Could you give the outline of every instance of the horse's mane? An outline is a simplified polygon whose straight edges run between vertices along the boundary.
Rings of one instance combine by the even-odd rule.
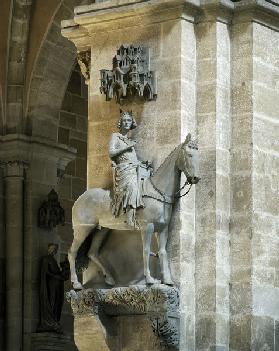
[[[155,178],[159,176],[159,175],[165,168],[170,162],[176,161],[176,158],[178,157],[174,157],[174,154],[178,153],[180,151],[182,143],[172,150],[169,154],[163,161],[157,169],[152,176],[152,178]]]

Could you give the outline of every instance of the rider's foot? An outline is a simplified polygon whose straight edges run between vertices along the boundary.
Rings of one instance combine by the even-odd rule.
[[[115,281],[111,275],[104,275],[105,279],[105,283],[108,285],[113,286],[115,285]]]
[[[81,283],[79,282],[73,282],[73,289],[76,290],[83,290],[83,287]]]
[[[140,227],[137,221],[136,220],[136,215],[135,217],[136,210],[134,208],[130,207],[127,211],[127,225],[134,228],[134,229],[139,230],[140,230]]]

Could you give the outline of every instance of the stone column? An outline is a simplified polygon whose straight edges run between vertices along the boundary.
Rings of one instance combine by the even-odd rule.
[[[23,199],[24,163],[21,161],[12,161],[6,163],[5,170],[5,202],[6,236],[6,343],[7,351],[20,351],[22,347],[23,307],[23,225]]]
[[[229,249],[230,188],[230,124],[230,42],[229,25],[232,7],[228,2],[224,2],[222,6],[219,3],[204,5],[196,25],[197,47],[197,118],[200,161],[200,171],[201,181],[197,189],[196,202],[196,350],[228,350],[229,346],[229,280],[230,276]]]

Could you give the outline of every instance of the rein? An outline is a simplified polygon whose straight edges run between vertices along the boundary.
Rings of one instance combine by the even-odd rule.
[[[169,204],[174,204],[175,201],[173,201],[171,202],[166,200],[166,197],[171,198],[172,198],[172,196],[168,195],[163,192],[158,188],[156,186],[153,182],[151,176],[149,179],[151,184],[156,191],[163,197],[163,200],[158,198],[156,198],[151,195],[144,195],[144,197],[147,197],[152,198],[158,201]],[[173,195],[174,200],[177,199],[181,198],[185,196],[190,192],[192,185],[186,180],[183,186],[176,192],[175,191],[174,197]],[[187,185],[190,185],[189,189],[183,194],[182,194],[178,194],[183,190]]]

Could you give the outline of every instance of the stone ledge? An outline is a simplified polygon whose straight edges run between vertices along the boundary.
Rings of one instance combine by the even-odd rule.
[[[74,41],[78,47],[81,41],[83,46],[85,38],[92,32],[107,30],[111,25],[113,28],[116,22],[123,23],[118,27],[136,26],[140,23],[154,23],[160,21],[164,21],[183,18],[193,22],[210,21],[214,20],[229,23],[233,20],[233,23],[256,20],[265,25],[269,25],[273,27],[279,27],[279,5],[272,0],[243,0],[236,2],[229,0],[144,0],[140,1],[136,0],[113,0],[100,3],[96,3],[91,5],[79,6],[75,8],[75,16],[73,20],[62,21],[62,35]]]
[[[70,336],[67,335],[48,332],[43,332],[41,333],[33,333],[32,336],[32,351],[64,351],[66,346],[70,344],[71,340]]]
[[[0,160],[3,162],[17,161],[20,160],[29,163],[34,157],[41,155],[47,158],[53,159],[57,159],[58,163],[57,165],[62,169],[69,162],[76,158],[76,149],[63,144],[56,143],[47,139],[36,137],[31,137],[21,134],[8,134],[10,135],[0,136]]]
[[[113,0],[102,3],[98,3],[87,6],[80,6],[75,9],[75,13],[74,22],[67,20],[61,22],[62,31],[62,35],[73,41],[79,47],[85,45],[83,40],[86,36],[85,32],[91,33],[107,31],[115,28],[115,23],[119,22],[118,28],[126,28],[132,26],[136,27],[139,24],[144,25],[178,19],[182,17],[193,22],[199,4],[199,0],[145,0],[141,1],[129,0],[121,1],[117,0]]]

